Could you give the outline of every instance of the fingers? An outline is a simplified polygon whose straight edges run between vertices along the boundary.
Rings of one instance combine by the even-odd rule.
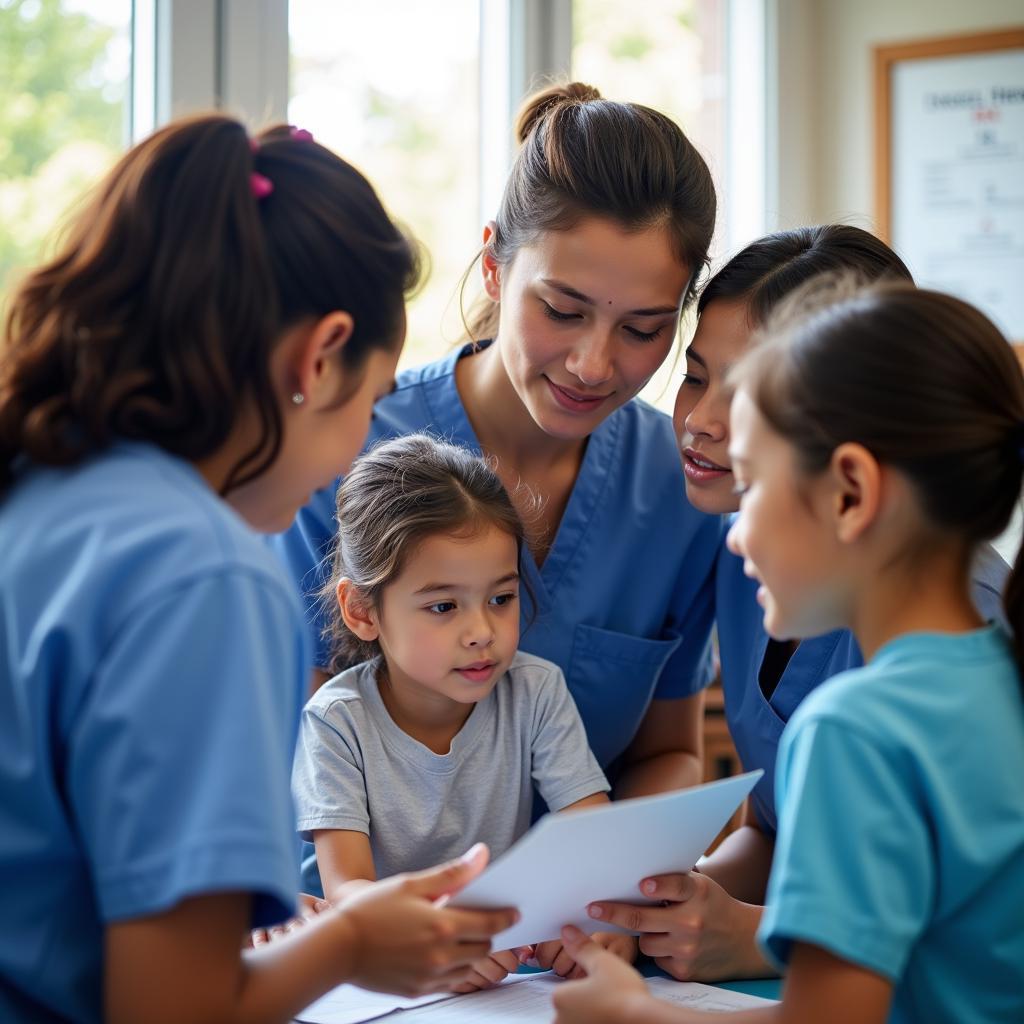
[[[559,940],[550,940],[535,945],[532,959],[536,966],[546,970],[551,969],[556,958],[563,948],[563,943]]]
[[[447,907],[437,912],[444,917],[454,937],[460,940],[475,940],[488,939],[514,925],[519,919],[519,913],[515,909],[507,908],[492,910],[475,910]]]
[[[455,893],[480,874],[486,865],[490,855],[485,844],[479,842],[460,858],[421,872],[411,873],[406,876],[407,887],[411,892],[432,900]]]
[[[615,959],[613,955],[604,949],[580,930],[571,925],[567,925],[562,928],[563,944],[567,952],[589,975],[606,959]]]
[[[514,973],[520,965],[520,961],[516,950],[509,949],[491,953],[489,958],[503,969],[505,974]]]
[[[649,898],[679,903],[686,902],[699,893],[699,882],[696,876],[689,873],[672,873],[643,879],[640,884],[640,891]]]
[[[675,912],[673,904],[665,907],[635,905],[626,903],[601,901],[589,904],[587,910],[589,916],[602,924],[612,924],[631,932],[664,932],[670,930]]]
[[[578,966],[576,961],[560,943],[561,947],[551,966],[552,972],[561,977],[566,977]]]

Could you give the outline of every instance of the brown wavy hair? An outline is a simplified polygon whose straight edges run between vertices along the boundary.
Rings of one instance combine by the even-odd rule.
[[[898,468],[912,483],[927,521],[947,538],[962,540],[966,552],[1004,532],[1019,501],[1024,480],[1024,376],[1014,350],[996,326],[976,308],[953,296],[892,282],[863,286],[848,276],[817,279],[791,295],[766,322],[763,339],[732,369],[731,382],[745,388],[771,427],[795,448],[802,471],[813,476],[826,469],[834,449],[844,442],[859,442],[881,462]],[[1024,553],[1018,553],[1004,593],[1004,606],[1012,629],[1017,662],[1024,674]]]
[[[518,250],[545,231],[568,230],[588,215],[612,219],[630,231],[664,225],[670,230],[678,260],[691,271],[683,306],[693,300],[702,271],[706,268],[716,213],[716,197],[712,177],[703,158],[671,118],[640,104],[607,101],[594,87],[577,82],[545,88],[528,99],[519,114],[515,132],[521,147],[511,170],[495,220],[495,231],[486,248],[499,265],[509,265]],[[472,342],[494,337],[498,323],[498,305],[484,295],[465,321],[467,335]],[[476,259],[462,280],[464,285],[476,263]]]
[[[348,629],[341,616],[336,595],[337,585],[344,576],[351,580],[367,608],[379,609],[384,588],[400,575],[418,546],[431,535],[471,535],[490,525],[515,538],[521,565],[527,539],[524,523],[490,462],[465,448],[419,433],[378,442],[356,460],[336,494],[337,533],[330,556],[331,571],[318,596],[327,614],[324,635],[331,648],[330,671],[335,672],[381,654],[377,641],[363,641]],[[526,576],[521,572],[521,585],[530,607],[535,603]],[[524,504],[533,506],[526,491]]]
[[[50,465],[71,465],[119,438],[147,441],[192,462],[216,452],[227,439],[243,402],[252,401],[258,411],[260,434],[228,475],[225,492],[266,472],[279,453],[283,421],[269,375],[270,352],[285,330],[340,309],[352,314],[355,330],[342,355],[348,382],[358,381],[368,351],[397,344],[406,294],[419,278],[417,246],[389,219],[372,187],[357,170],[303,133],[278,125],[250,139],[241,122],[210,114],[174,122],[128,151],[98,186],[69,229],[57,256],[27,276],[12,299],[0,352],[0,494],[12,483],[15,464],[22,457]],[[254,171],[268,179],[273,191],[258,199],[249,183]]]

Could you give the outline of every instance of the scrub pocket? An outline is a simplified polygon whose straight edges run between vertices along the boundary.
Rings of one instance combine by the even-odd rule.
[[[648,708],[662,669],[681,642],[682,636],[654,640],[578,623],[575,628],[568,670],[566,674],[568,684],[584,722],[592,749],[600,764],[605,767],[623,752],[632,741]]]

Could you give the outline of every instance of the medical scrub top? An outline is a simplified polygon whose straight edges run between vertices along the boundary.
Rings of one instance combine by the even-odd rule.
[[[191,465],[145,444],[123,443],[68,469],[19,464],[13,488],[0,497],[0,914],[0,1021],[101,1020],[104,930],[108,924],[166,911],[189,896],[239,890],[253,895],[253,926],[282,920],[292,909],[299,879],[289,781],[299,714],[311,659],[300,604],[291,582],[265,544],[212,490]]]
[[[715,608],[725,714],[731,737],[744,770],[764,769],[764,775],[751,793],[751,804],[764,831],[772,837],[777,829],[774,782],[776,756],[783,729],[805,697],[825,681],[843,671],[863,665],[863,659],[857,642],[848,630],[834,631],[819,637],[801,640],[769,696],[764,693],[758,680],[770,639],[763,627],[763,610],[756,601],[758,582],[743,575],[743,560],[727,550],[723,540],[716,567]],[[972,597],[983,619],[1004,622],[1001,594],[1010,568],[990,545],[982,545],[972,567]]]
[[[792,718],[780,746],[778,777],[779,829],[765,912],[757,935],[768,957],[780,967],[789,962],[793,942],[810,943],[886,978],[895,984],[889,1021],[963,1024],[1024,1021],[1024,807],[1020,788],[1024,772],[1024,692],[1009,640],[999,624],[962,634],[911,633],[885,643],[866,667],[841,674],[812,693]]]
[[[712,677],[709,646],[713,596],[712,572],[721,530],[721,519],[700,514],[687,503],[679,455],[669,418],[636,398],[610,414],[590,436],[580,471],[550,551],[539,570],[532,557],[525,557],[521,649],[560,665],[579,709],[593,751],[606,771],[631,743],[652,700],[682,698],[700,691]],[[480,447],[457,390],[454,372],[458,359],[471,356],[473,346],[466,346],[440,360],[400,374],[395,391],[376,405],[369,441],[426,431],[480,453]],[[309,615],[319,636],[323,624],[315,595],[329,567],[326,557],[335,531],[335,485],[317,492],[288,532],[274,541],[309,601]],[[316,663],[326,667],[331,655],[321,639]],[[531,606],[526,590],[532,590],[537,605]]]

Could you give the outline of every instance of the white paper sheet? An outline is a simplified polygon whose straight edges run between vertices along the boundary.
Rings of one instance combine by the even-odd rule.
[[[517,1022],[535,1024],[551,1021],[553,1016],[552,995],[556,988],[565,982],[553,975],[545,974],[531,977],[525,982],[458,997],[402,1014],[387,1024],[478,1024],[482,1021],[493,1022]],[[662,978],[648,979],[648,986],[652,994],[673,1004],[711,1012],[727,1013],[740,1010],[773,1005],[773,1001],[697,983],[677,982]]]
[[[650,875],[690,870],[762,774],[760,770],[684,790],[619,802],[595,808],[548,815],[450,902],[455,906],[473,907],[516,906],[521,914],[520,922],[495,936],[492,948],[501,949],[558,938],[562,924],[573,924],[589,932],[601,927],[586,915],[585,906],[596,899],[646,903],[637,887],[641,879]]]
[[[409,998],[368,991],[350,984],[342,984],[326,994],[297,1016],[294,1021],[304,1024],[363,1024],[363,1022],[380,1020],[400,1011],[410,1011],[446,1000],[460,998],[449,992],[438,993],[417,998]],[[501,983],[502,987],[532,980],[533,975],[510,975]],[[402,1023],[415,1021],[416,1016],[406,1016],[404,1012],[401,1018]]]

